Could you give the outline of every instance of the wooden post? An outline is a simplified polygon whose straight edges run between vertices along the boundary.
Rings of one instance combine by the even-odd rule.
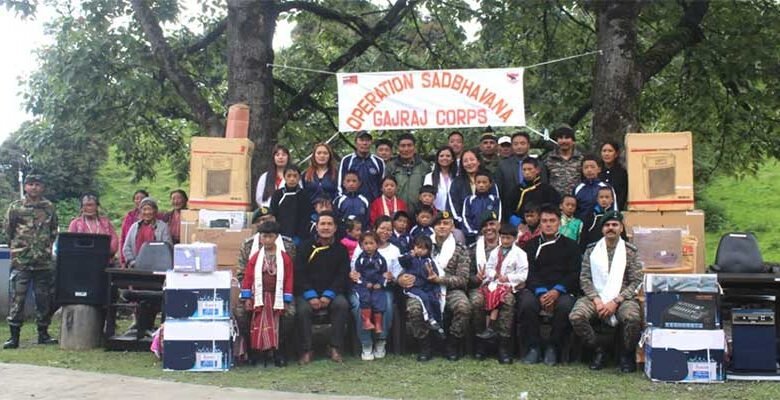
[[[66,350],[87,350],[99,347],[101,346],[104,321],[104,312],[98,307],[87,305],[63,305],[62,310],[60,348]]]

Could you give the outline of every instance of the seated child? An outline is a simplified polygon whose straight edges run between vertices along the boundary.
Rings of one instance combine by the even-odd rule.
[[[534,204],[528,204],[524,212],[524,219],[525,223],[520,225],[518,229],[517,245],[521,248],[524,248],[526,244],[541,234],[539,223],[540,223],[540,218],[541,206]]]
[[[406,210],[406,203],[401,199],[396,196],[397,182],[393,176],[385,176],[382,181],[382,194],[372,202],[370,206],[369,217],[371,226],[373,227],[377,219],[381,216],[393,217],[396,212]]]
[[[345,230],[345,234],[340,243],[347,249],[350,261],[352,258],[355,250],[358,245],[358,241],[361,236],[362,232],[362,224],[358,219],[351,218],[344,221],[343,225]]]
[[[488,172],[480,171],[475,174],[475,193],[465,198],[462,209],[463,224],[468,244],[472,243],[478,234],[480,218],[486,211],[493,211],[497,213],[500,221],[501,219],[501,203],[499,197],[489,192],[493,186],[491,177]]]
[[[384,291],[387,282],[386,278],[387,264],[383,256],[377,251],[378,245],[378,239],[376,233],[368,231],[360,236],[360,244],[362,251],[354,262],[355,271],[360,274],[360,280],[353,284],[353,290],[357,295],[360,305],[361,322],[363,330],[375,331],[377,333],[382,333],[383,321],[383,315],[386,310],[387,304],[386,295]]]
[[[410,220],[409,214],[405,211],[397,211],[393,217],[393,234],[389,241],[398,248],[401,254],[405,254],[410,251],[411,241],[411,237],[408,232],[409,228]]]
[[[430,236],[434,233],[433,229],[431,225],[434,218],[434,212],[432,208],[428,206],[422,206],[418,211],[416,217],[417,224],[412,228],[410,232],[410,236],[412,240],[419,236]]]
[[[483,339],[490,339],[496,336],[493,326],[498,317],[499,308],[504,302],[505,296],[514,294],[516,290],[524,286],[528,273],[528,262],[526,253],[514,243],[517,236],[517,229],[509,223],[502,225],[499,231],[501,245],[491,252],[484,271],[484,279],[480,290],[484,298],[485,309],[488,313],[486,320],[486,330],[476,335]]]
[[[334,208],[341,220],[346,220],[351,216],[360,221],[364,227],[368,227],[369,213],[369,203],[366,197],[359,193],[360,183],[359,175],[356,171],[350,170],[344,175],[343,182],[343,194],[339,195],[334,201]]]
[[[601,161],[593,155],[587,155],[583,157],[581,166],[583,178],[581,182],[574,188],[573,193],[577,200],[577,209],[574,216],[583,221],[597,204],[597,196],[601,188],[608,187],[612,187],[598,179],[601,171]],[[617,211],[617,206],[614,204],[609,208]],[[614,189],[613,191],[613,200],[614,198]]]
[[[579,243],[583,226],[583,222],[574,216],[577,203],[576,198],[572,195],[564,195],[560,203],[561,217],[561,225],[559,229],[559,233]]]
[[[306,219],[310,216],[311,204],[305,193],[299,184],[300,178],[300,174],[298,170],[295,166],[286,166],[284,173],[285,186],[275,191],[271,199],[270,207],[280,227],[280,233],[292,239],[295,244],[299,244],[301,240],[309,237],[309,232]]]
[[[442,313],[440,297],[441,291],[439,285],[428,282],[428,277],[432,274],[436,274],[437,270],[431,257],[431,253],[433,245],[430,236],[419,236],[413,240],[411,254],[403,255],[399,260],[400,264],[403,269],[403,273],[413,275],[415,278],[414,284],[411,288],[403,290],[404,294],[409,297],[420,301],[422,307],[424,320],[428,323],[430,329],[436,332],[440,337],[444,337],[445,333],[442,327]]]

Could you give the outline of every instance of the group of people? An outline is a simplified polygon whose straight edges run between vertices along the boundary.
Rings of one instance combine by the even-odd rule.
[[[620,326],[622,337],[621,370],[635,371],[634,354],[642,321],[635,294],[643,276],[634,245],[625,241],[620,209],[626,200],[628,176],[619,162],[619,146],[613,142],[602,145],[600,158],[581,154],[575,147],[575,132],[565,126],[552,132],[558,147],[541,157],[530,155],[530,135],[522,131],[500,141],[492,131],[481,134],[478,148],[466,150],[462,133],[451,132],[447,145],[438,149],[431,165],[418,154],[413,134],[401,134],[395,142],[378,141],[372,154],[373,136],[364,130],[355,135],[355,152],[337,160],[328,144],[315,144],[308,167],[302,172],[293,165],[288,149],[278,145],[273,151],[274,167],[261,176],[257,186],[255,219],[257,233],[243,244],[237,273],[244,289],[252,292],[239,316],[242,332],[254,353],[272,356],[277,365],[283,365],[296,347],[301,365],[312,361],[312,325],[317,318],[327,316],[331,325],[329,358],[340,363],[350,312],[361,347],[362,360],[383,359],[393,317],[404,318],[409,333],[418,343],[418,361],[432,358],[432,340],[444,340],[447,359],[459,360],[462,341],[477,337],[475,357],[485,359],[488,341],[496,340],[498,362],[512,363],[513,335],[522,335],[527,346],[522,362],[556,364],[571,328],[594,353],[592,369],[604,367],[606,349],[597,339],[593,324]],[[542,320],[549,319],[553,327],[546,346],[540,335]],[[522,330],[515,333],[515,319]]]
[[[258,231],[242,245],[236,274],[247,294],[237,315],[242,334],[254,354],[272,355],[276,364],[282,366],[296,348],[302,365],[312,361],[312,325],[325,316],[331,324],[329,358],[340,363],[348,322],[352,317],[364,360],[383,359],[393,317],[403,318],[412,337],[418,342],[418,361],[432,358],[432,340],[444,340],[447,359],[459,360],[462,343],[472,331],[477,339],[475,358],[484,359],[488,342],[496,340],[499,363],[513,362],[513,335],[522,335],[527,346],[522,362],[557,364],[564,342],[572,329],[594,353],[592,369],[603,368],[606,350],[597,339],[593,324],[620,326],[622,338],[621,370],[635,371],[634,354],[642,321],[635,295],[642,276],[636,248],[624,240],[621,210],[626,200],[628,176],[618,160],[620,148],[615,142],[602,144],[600,157],[584,155],[575,148],[575,132],[567,126],[552,132],[558,146],[540,158],[530,155],[530,135],[523,131],[498,139],[492,131],[481,134],[478,148],[466,150],[462,133],[450,132],[447,144],[438,149],[431,165],[418,154],[415,135],[404,133],[394,142],[379,140],[372,154],[373,136],[363,130],[355,135],[355,151],[339,160],[328,144],[315,144],[307,169],[298,170],[285,146],[274,147],[272,168],[259,177],[256,194],[257,207],[252,221]],[[11,241],[13,299],[10,317],[11,337],[4,348],[18,347],[22,305],[29,281],[35,281],[36,290],[46,290],[51,281],[51,245],[56,235],[57,218],[53,206],[42,196],[43,184],[39,176],[29,175],[25,182],[25,198],[10,205],[5,229]],[[112,253],[118,253],[121,266],[133,267],[140,248],[149,241],[179,242],[180,211],[186,208],[187,194],[179,190],[170,193],[172,212],[160,213],[157,202],[141,189],[134,194],[135,207],[125,216],[118,236],[107,217],[100,215],[98,197],[90,194],[81,197],[81,214],[71,222],[69,231],[110,235]],[[47,331],[50,307],[38,304],[39,343],[52,343]],[[545,344],[539,331],[544,318],[552,323],[551,335]]]

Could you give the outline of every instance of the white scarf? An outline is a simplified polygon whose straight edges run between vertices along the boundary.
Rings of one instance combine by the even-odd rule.
[[[278,245],[275,252],[276,274],[276,285],[275,289],[273,309],[278,310],[284,310],[283,293],[284,271],[284,263],[281,249]],[[255,265],[255,271],[253,287],[254,287],[254,303],[255,307],[260,306],[264,306],[263,299],[263,274],[262,269],[265,259],[265,249],[264,247],[260,249]]]
[[[255,254],[260,251],[261,246],[259,240],[261,234],[257,233],[253,237],[253,241],[250,250],[249,257],[250,259]],[[275,242],[277,250],[280,249],[284,251],[284,243],[282,237],[282,235],[278,234]]]
[[[601,299],[604,303],[608,302],[616,298],[620,293],[622,286],[626,265],[626,249],[624,240],[619,238],[615,251],[611,265],[609,262],[606,240],[607,239],[603,238],[598,241],[590,255],[590,267],[594,286]],[[607,321],[611,324],[617,322],[614,315]]]
[[[392,212],[388,209],[386,201],[386,196],[382,195],[381,196],[381,202],[383,209],[383,215],[393,217],[393,214],[398,210],[397,201],[397,196],[392,197]]]
[[[438,255],[432,257],[434,261],[438,276],[442,277],[445,276],[445,269],[453,256],[457,246],[453,235],[451,233],[444,241],[442,244]],[[442,284],[440,287],[440,302],[442,313],[444,310],[447,290],[446,285]],[[431,237],[431,239],[434,244],[436,243],[436,237],[434,233]]]

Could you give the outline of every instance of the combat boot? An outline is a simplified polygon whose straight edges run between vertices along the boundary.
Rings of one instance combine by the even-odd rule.
[[[446,358],[451,361],[455,361],[459,360],[460,356],[460,340],[456,337],[451,335],[447,338],[446,347]]]
[[[38,329],[38,344],[49,345],[54,344],[58,344],[58,340],[51,337],[48,333],[48,327],[43,326],[39,326]]]
[[[425,362],[429,361],[432,357],[431,340],[430,335],[429,335],[419,340],[419,352],[417,358],[417,362]]]
[[[511,346],[511,338],[500,337],[498,345],[498,362],[501,364],[512,364],[513,358],[510,350]]]
[[[5,343],[4,341],[3,349],[15,349],[19,347],[20,336],[21,326],[9,326],[11,335],[9,339]]]

